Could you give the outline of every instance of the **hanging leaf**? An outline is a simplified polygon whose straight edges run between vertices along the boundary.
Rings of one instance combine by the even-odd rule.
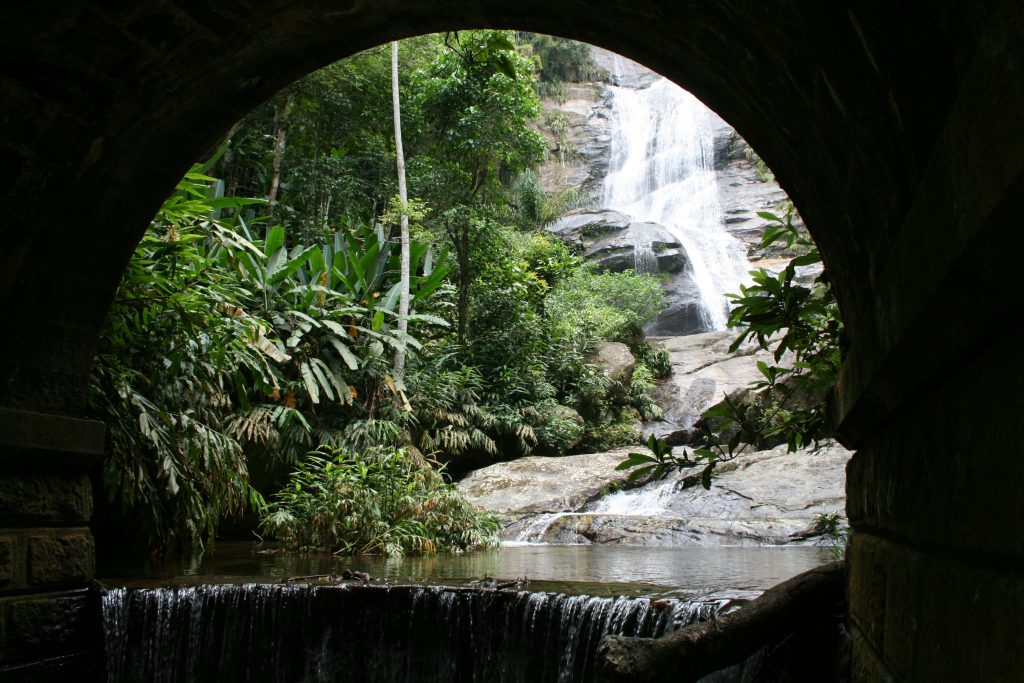
[[[319,390],[312,370],[307,362],[300,363],[300,372],[308,394],[312,403],[319,404]]]

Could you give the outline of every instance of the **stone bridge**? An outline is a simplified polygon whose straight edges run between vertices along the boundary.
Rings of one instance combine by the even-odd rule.
[[[1020,680],[1024,593],[1024,436],[1024,356],[1021,339],[1024,285],[1016,270],[1024,242],[1020,213],[1024,200],[1024,6],[1019,0],[709,2],[656,0],[290,0],[39,0],[6,4],[0,12],[0,187],[3,223],[0,278],[0,668],[26,678],[75,674],[75,655],[89,648],[82,590],[94,571],[89,474],[103,448],[103,425],[81,419],[94,344],[120,274],[152,215],[183,172],[248,110],[291,81],[327,63],[389,40],[427,32],[476,27],[506,27],[562,35],[600,45],[640,61],[694,92],[740,132],[767,162],[799,209],[825,257],[850,334],[838,396],[844,442],[858,450],[848,470],[848,513],[854,528],[848,579],[855,680]]]

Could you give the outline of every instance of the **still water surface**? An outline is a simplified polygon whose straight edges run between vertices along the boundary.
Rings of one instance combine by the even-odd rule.
[[[465,585],[471,580],[489,577],[499,580],[529,578],[526,590],[553,591],[574,594],[679,597],[749,598],[782,581],[831,559],[826,550],[807,547],[690,547],[679,548],[594,545],[507,545],[499,549],[461,554],[399,557],[356,557],[259,551],[253,543],[218,543],[215,551],[180,576],[163,578],[159,583],[277,582],[287,578],[342,574],[346,569],[368,573],[379,582]]]

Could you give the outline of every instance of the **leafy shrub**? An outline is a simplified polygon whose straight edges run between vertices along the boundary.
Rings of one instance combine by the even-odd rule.
[[[654,403],[649,394],[655,387],[654,375],[650,368],[643,362],[637,362],[633,374],[628,397],[628,403],[638,411],[641,418],[646,421],[660,419],[663,414],[662,409]]]
[[[657,279],[647,274],[638,274],[631,271],[620,273],[596,273],[590,268],[584,268],[559,283],[547,298],[545,308],[553,336],[562,339],[576,339],[629,341],[642,334],[641,326],[656,315],[663,308],[665,295]]]
[[[829,398],[837,380],[842,358],[843,325],[836,299],[823,272],[809,288],[795,281],[797,268],[821,263],[820,253],[809,237],[797,228],[791,207],[784,218],[768,212],[759,212],[759,216],[771,222],[762,235],[761,248],[782,241],[787,249],[799,252],[777,276],[761,269],[752,271],[753,285],[741,287],[741,293],[729,295],[733,302],[729,325],[742,331],[729,349],[734,352],[745,340],[754,340],[761,349],[773,351],[774,362],[778,364],[789,351],[794,359],[791,367],[758,362],[757,367],[763,378],[750,385],[762,399],[761,404],[745,410],[743,406],[727,401],[716,408],[723,424],[739,427],[739,443],[777,440],[787,443],[791,451],[832,436],[834,417]],[[730,442],[728,452],[731,456],[736,446]]]
[[[642,443],[642,439],[637,430],[633,415],[626,411],[619,411],[610,422],[603,422],[596,424],[588,424],[580,448],[582,452],[599,452],[630,445],[636,445]]]
[[[213,537],[221,515],[241,513],[247,507],[260,508],[263,499],[249,484],[247,461],[231,426],[233,396],[246,391],[246,376],[269,377],[268,359],[252,342],[260,327],[238,313],[249,299],[249,290],[209,253],[208,244],[219,248],[232,235],[228,227],[209,218],[216,208],[241,207],[247,200],[212,200],[208,195],[209,178],[197,167],[191,170],[164,204],[137,248],[124,274],[100,338],[91,376],[90,414],[106,422],[110,439],[101,477],[106,507],[100,513],[117,517],[117,526],[139,540],[154,560],[191,550],[199,550]]]
[[[632,349],[637,361],[647,366],[655,379],[663,379],[669,377],[672,371],[672,364],[669,351],[665,348],[660,346],[656,347],[645,340],[635,346],[637,347]]]
[[[584,422],[580,415],[570,408],[550,401],[535,405],[536,416],[533,423],[533,428],[537,441],[536,450],[542,454],[553,455],[563,455],[568,450],[580,442],[584,432]]]
[[[360,456],[329,448],[322,448],[312,453],[292,472],[288,484],[274,496],[261,519],[261,529],[295,549],[320,549],[358,554],[382,554],[397,555],[414,552],[461,551],[477,547],[489,547],[499,544],[499,523],[491,514],[478,512],[456,486],[445,481],[441,473],[429,465],[416,464],[403,449],[369,450]]]
[[[522,35],[529,43],[541,62],[540,79],[542,83],[580,82],[594,79],[597,75],[597,70],[592,60],[589,45],[565,38],[542,34],[526,33]]]

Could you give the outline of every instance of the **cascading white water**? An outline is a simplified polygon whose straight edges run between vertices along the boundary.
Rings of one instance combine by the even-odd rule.
[[[653,273],[657,272],[658,266],[657,256],[653,249],[653,243],[649,241],[642,243],[637,243],[634,247],[634,270],[639,273]]]
[[[610,494],[602,498],[594,505],[593,512],[603,514],[657,516],[671,516],[670,506],[673,500],[678,494],[680,482],[674,477],[670,477],[663,480],[651,483],[637,488],[620,491]]]
[[[723,224],[714,169],[714,114],[690,94],[664,78],[658,78],[645,87],[611,86],[614,115],[610,167],[604,183],[603,206],[628,214],[638,221],[649,221],[662,224],[678,239],[687,252],[693,279],[701,295],[708,330],[725,330],[728,316],[726,293],[737,291],[740,282],[748,282],[750,266],[743,245],[726,231]],[[613,70],[617,75],[622,72],[623,58],[615,57]]]

